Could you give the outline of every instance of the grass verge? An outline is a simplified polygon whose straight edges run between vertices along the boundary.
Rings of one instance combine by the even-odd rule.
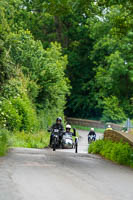
[[[120,143],[113,142],[110,140],[97,140],[97,141],[90,144],[88,150],[89,153],[99,154],[108,159],[119,164],[120,164],[128,166],[133,167],[133,150],[129,145],[128,143],[123,144],[125,143],[119,142]]]
[[[78,125],[74,125],[71,127],[81,130],[85,130],[90,131],[91,127],[87,127]],[[95,130],[95,132],[100,133],[104,133],[105,129],[98,128],[94,128]]]
[[[50,135],[49,133],[42,131],[41,132],[35,133],[36,134],[31,133],[19,132],[14,133],[11,137],[10,135],[9,141],[9,145],[13,147],[17,147],[34,148],[41,148],[39,149],[47,147],[49,143]]]
[[[37,133],[25,133],[24,131],[20,132],[15,132],[11,133],[9,132],[5,129],[1,129],[0,132],[0,156],[4,156],[6,153],[9,147],[16,147],[33,148],[38,148],[40,149],[48,147],[50,139],[50,136],[52,134],[45,131],[41,131]],[[79,136],[78,132],[77,131],[76,136]],[[72,138],[75,139],[75,137]]]
[[[6,153],[8,149],[8,138],[9,132],[5,129],[0,129],[0,156],[4,156]]]

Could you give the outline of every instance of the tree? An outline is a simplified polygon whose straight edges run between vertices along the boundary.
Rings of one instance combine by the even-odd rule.
[[[105,97],[107,98],[112,96],[112,95],[119,99],[119,105],[124,111],[128,116],[132,117],[132,103],[131,99],[133,94],[132,85],[133,84],[132,79],[132,69],[133,71],[132,64],[133,60],[132,51],[133,46],[132,41],[132,31],[130,31],[130,28],[125,32],[118,30],[118,27],[115,28],[114,24],[115,24],[117,18],[121,12],[122,7],[117,5],[117,8],[112,7],[104,16],[99,18],[98,19],[97,15],[93,22],[91,20],[92,33],[92,37],[95,38],[95,42],[92,53],[92,59],[95,60],[96,72],[96,78],[97,88],[99,89],[98,98],[99,107],[103,108],[102,101]],[[125,12],[120,15],[125,15]],[[114,30],[117,30],[115,33]]]
[[[29,31],[21,31],[17,34],[11,33],[6,40],[6,48],[9,49],[10,55],[15,62],[17,66],[19,66],[25,76],[29,79],[28,84],[28,91],[31,99],[36,105],[38,112],[41,112],[38,110],[44,110],[48,113],[48,110],[53,110],[56,115],[59,113],[63,116],[63,112],[66,101],[65,102],[65,97],[69,92],[69,82],[65,75],[64,70],[65,72],[67,61],[67,56],[62,56],[62,52],[61,46],[57,43],[51,43],[51,47],[44,50],[42,45],[40,41],[35,41],[33,37]],[[51,116],[52,120],[54,118]]]
[[[126,119],[125,113],[124,112],[122,108],[122,107],[119,106],[119,99],[118,101],[117,97],[113,96],[109,96],[111,97],[104,98],[103,105],[103,115],[102,120],[106,122],[110,122],[110,121],[115,123],[118,122],[118,123],[121,122]]]

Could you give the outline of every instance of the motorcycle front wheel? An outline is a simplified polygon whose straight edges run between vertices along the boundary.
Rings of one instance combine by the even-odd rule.
[[[53,151],[56,151],[56,138],[54,136],[53,147]]]

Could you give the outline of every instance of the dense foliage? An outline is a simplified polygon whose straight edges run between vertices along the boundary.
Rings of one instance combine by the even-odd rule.
[[[63,53],[68,55],[68,64],[66,69],[66,73],[71,82],[71,95],[67,98],[66,115],[70,116],[88,118],[101,118],[105,121],[119,122],[123,120],[128,116],[133,117],[132,108],[132,96],[133,92],[132,85],[132,50],[133,46],[132,41],[132,25],[133,21],[132,19],[133,7],[131,1],[107,1],[79,0],[75,1],[71,0],[64,0],[60,1],[52,0],[47,1],[36,0],[32,1],[23,1],[23,7],[21,7],[21,14],[23,8],[23,18],[26,19],[24,24],[22,18],[15,19],[19,25],[25,29],[29,29],[35,38],[41,40],[44,48],[49,47],[50,42],[54,42],[56,41],[60,43],[62,47]],[[110,111],[110,104],[113,103],[112,111]]]
[[[66,116],[101,119],[105,121],[122,122],[127,116],[133,118],[133,106],[132,102],[133,98],[133,57],[132,53],[133,47],[133,32],[132,28],[133,22],[133,6],[131,1],[113,1],[73,0],[64,0],[60,1],[54,0],[1,0],[0,3],[0,126],[4,127],[12,131],[18,131],[33,132],[45,128],[53,122],[58,115],[64,116],[64,108]]]
[[[133,167],[133,149],[127,143],[125,144],[121,142],[117,143],[113,142],[110,140],[97,140],[97,141],[90,144],[89,149],[88,148],[89,153],[92,153],[99,154],[108,159],[118,163],[121,164],[127,165]]]
[[[69,94],[69,81],[65,74],[65,71],[67,63],[67,56],[62,54],[62,49],[60,44],[56,42],[48,42],[47,48],[44,48],[42,42],[36,39],[28,28],[26,17],[28,17],[29,13],[21,0],[9,0],[11,1],[2,0],[0,3],[0,126],[8,129],[12,131],[17,131],[34,132],[45,128],[53,122],[58,115],[63,116],[64,108],[66,101],[66,94]]]

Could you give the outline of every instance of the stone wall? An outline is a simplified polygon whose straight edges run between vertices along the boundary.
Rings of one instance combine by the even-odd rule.
[[[104,125],[106,124],[100,121],[92,120],[83,119],[73,118],[66,118],[67,123],[71,124],[72,125],[76,125],[88,127],[101,128],[103,128],[104,129],[106,125]],[[109,123],[113,129],[117,130],[121,130],[122,128],[121,126],[113,123]]]
[[[105,124],[99,121],[93,120],[80,119],[76,118],[67,118],[67,122],[72,125],[76,125],[88,127],[103,128],[105,128]]]
[[[122,140],[124,142],[128,142],[130,145],[131,146],[133,147],[133,134],[123,132],[119,132],[114,130],[106,130],[104,133],[104,139],[109,139],[115,142],[118,142]]]

